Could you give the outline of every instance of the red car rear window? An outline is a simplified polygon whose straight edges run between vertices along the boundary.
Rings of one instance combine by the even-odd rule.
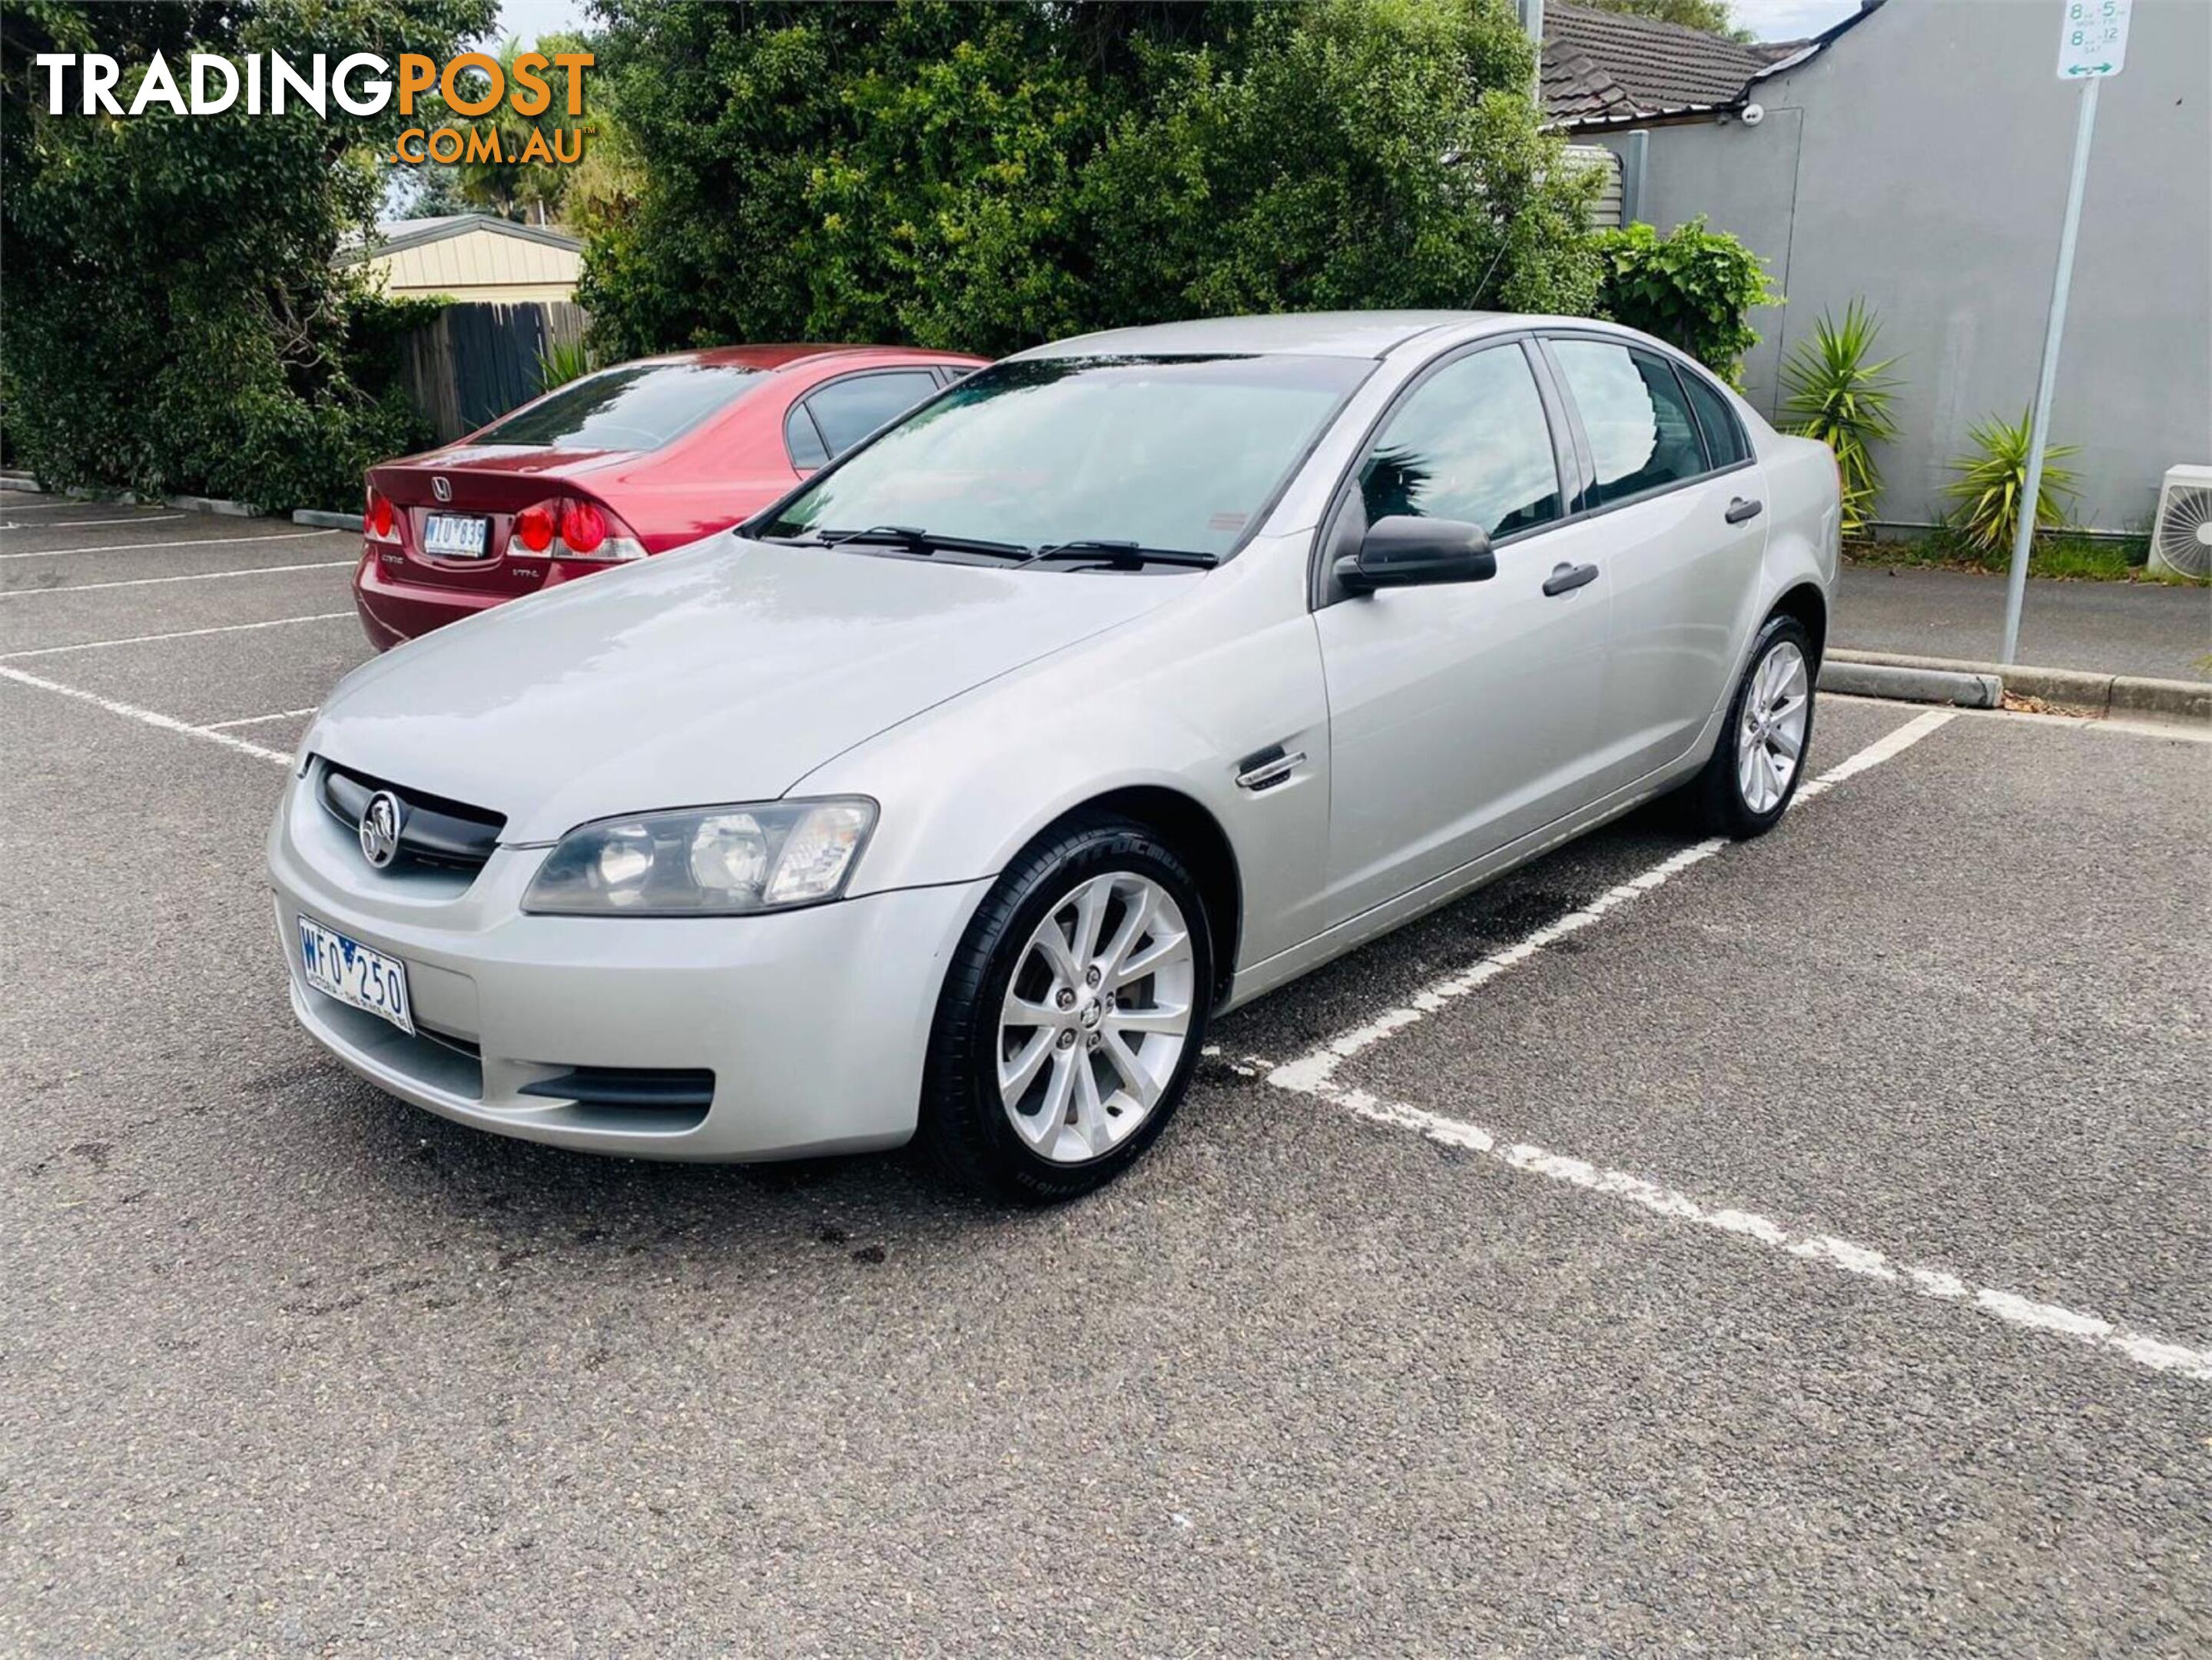
[[[662,447],[732,401],[761,371],[738,366],[641,363],[619,367],[580,379],[493,424],[472,440],[475,443],[562,449],[647,451]]]

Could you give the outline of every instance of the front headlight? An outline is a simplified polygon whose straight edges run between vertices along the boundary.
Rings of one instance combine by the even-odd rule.
[[[834,899],[842,892],[877,818],[877,804],[865,797],[733,805],[630,816],[580,826],[564,836],[542,866],[524,897],[522,909],[533,914],[665,916],[744,914],[796,907]]]

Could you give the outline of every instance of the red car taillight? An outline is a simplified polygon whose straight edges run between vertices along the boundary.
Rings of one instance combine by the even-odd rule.
[[[512,539],[531,553],[547,553],[554,559],[599,562],[618,562],[644,558],[647,551],[635,532],[622,520],[598,502],[574,497],[557,497],[534,505],[515,516]]]
[[[513,528],[513,538],[529,552],[545,553],[555,538],[557,502],[545,502],[532,506],[517,515]]]
[[[598,556],[602,547],[609,539],[607,516],[592,503],[570,499],[562,502],[560,523],[560,538],[571,556],[587,557]]]
[[[372,487],[367,492],[364,511],[364,532],[369,538],[384,542],[397,542],[396,515],[392,502]]]

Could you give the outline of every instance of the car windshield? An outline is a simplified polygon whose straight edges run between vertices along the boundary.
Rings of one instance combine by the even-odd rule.
[[[1031,550],[1108,542],[1196,554],[1225,555],[1242,540],[1310,443],[1374,365],[1363,360],[1279,356],[1055,358],[1006,362],[978,373],[878,437],[790,500],[755,533],[786,538],[904,526],[938,536]]]
[[[580,379],[487,428],[471,441],[478,444],[585,450],[650,451],[666,444],[734,399],[760,372],[739,366],[693,363],[643,362],[622,366]]]

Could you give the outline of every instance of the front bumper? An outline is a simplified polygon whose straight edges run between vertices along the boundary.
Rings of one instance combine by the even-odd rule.
[[[346,832],[294,778],[270,835],[269,865],[294,1012],[306,1030],[349,1068],[392,1094],[447,1117],[493,1132],[590,1152],[664,1159],[762,1159],[897,1146],[914,1134],[929,1030],[946,964],[988,881],[886,892],[796,911],[738,918],[581,918],[524,915],[519,903],[545,850],[501,848],[474,878],[423,870],[403,875],[371,871]],[[307,986],[299,963],[297,918],[304,915],[406,964],[417,1037],[331,1000]],[[568,1101],[522,1093],[523,1087],[585,1068],[709,1070],[714,1078],[704,1110],[679,1112]]]

